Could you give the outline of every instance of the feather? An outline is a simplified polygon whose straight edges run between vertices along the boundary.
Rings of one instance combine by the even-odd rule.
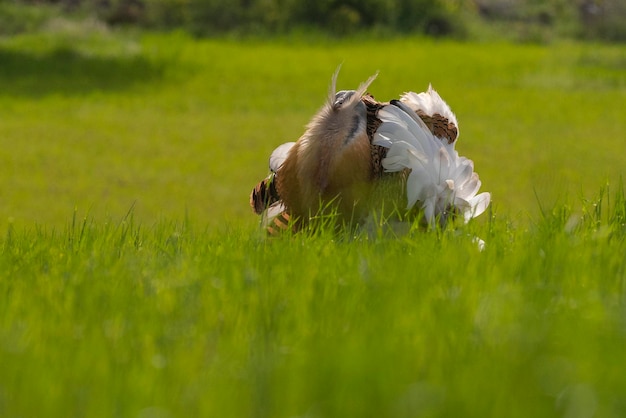
[[[422,120],[415,117],[413,113],[400,103],[395,103],[382,108],[378,115],[382,122],[374,136],[374,144],[391,148],[387,155],[389,158],[389,153],[396,154],[390,150],[399,147],[402,148],[408,147],[413,149],[419,155],[431,156],[438,152],[440,145],[439,141],[430,140],[434,137]],[[397,143],[396,147],[391,146]]]
[[[424,218],[429,225],[434,225],[436,219],[445,222],[450,212],[461,212],[466,222],[485,211],[490,201],[490,193],[476,194],[480,186],[478,176],[473,170],[473,161],[459,155],[454,148],[454,142],[443,141],[436,136],[413,108],[408,103],[391,101],[393,103],[384,107],[377,113],[381,123],[374,135],[373,144],[389,148],[386,156],[381,163],[387,172],[397,172],[407,169],[411,170],[406,181],[407,210],[418,204],[424,213]],[[414,100],[429,111],[442,110],[441,103],[445,104],[431,87],[429,97],[438,98],[441,102],[424,102],[423,96],[416,95],[422,102]]]
[[[277,147],[270,156],[269,161],[270,175],[265,179],[258,183],[252,191],[250,195],[250,204],[256,214],[261,214],[275,203],[281,200],[276,187],[276,174],[278,170],[284,162],[287,156],[289,151],[296,142],[288,142]]]
[[[262,215],[262,225],[270,235],[277,235],[281,232],[289,229],[290,217],[283,203],[281,202],[276,202],[265,210]]]
[[[468,201],[470,209],[464,212],[464,219],[467,223],[471,218],[476,217],[482,214],[486,210],[490,203],[491,194],[487,192],[483,192],[473,197]]]
[[[343,64],[339,64],[332,76],[331,79],[331,83],[329,87],[327,101],[328,99],[328,105],[331,106],[334,102],[336,91],[336,85],[339,73],[341,69],[342,65]]]
[[[447,118],[451,122],[458,126],[457,118],[449,106],[441,97],[435,89],[429,84],[427,92],[418,93],[412,92],[407,92],[402,95],[400,100],[416,112],[419,110],[423,111],[426,115],[431,116],[435,114],[439,114]]]
[[[371,76],[364,82],[360,84],[356,91],[356,92],[353,97],[355,102],[361,101],[362,97],[366,93],[367,89],[373,81],[377,78],[378,74],[378,72],[377,72]]]
[[[289,151],[295,144],[295,142],[288,142],[279,146],[274,150],[270,156],[269,161],[269,167],[272,172],[276,173],[282,165],[287,157]]]
[[[275,174],[271,173],[268,177],[257,184],[252,191],[250,195],[250,204],[256,214],[261,214],[270,206],[274,203],[280,200],[280,198],[276,189],[276,185],[274,180]]]
[[[401,96],[400,101],[406,105],[423,119],[431,132],[442,141],[452,143],[457,139],[459,134],[457,118],[448,105],[434,89],[429,85],[428,91],[420,93],[410,92],[406,92]]]

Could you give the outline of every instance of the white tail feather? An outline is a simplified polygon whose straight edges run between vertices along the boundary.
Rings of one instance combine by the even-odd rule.
[[[485,211],[490,202],[490,193],[476,194],[480,186],[478,175],[473,170],[473,161],[458,155],[453,144],[445,144],[436,138],[422,121],[414,115],[412,106],[395,103],[382,108],[377,114],[382,123],[374,135],[374,144],[389,148],[387,155],[381,162],[386,171],[395,172],[407,169],[411,169],[407,181],[407,209],[411,208],[419,202],[427,222],[432,226],[438,217],[445,220],[445,215],[452,207],[461,212],[466,222]],[[433,89],[428,90],[432,97]]]

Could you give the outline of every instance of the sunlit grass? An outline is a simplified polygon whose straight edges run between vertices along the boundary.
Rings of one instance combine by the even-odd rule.
[[[394,237],[326,232],[267,239],[255,228],[231,227],[208,233],[189,220],[146,226],[136,222],[131,212],[119,221],[98,222],[76,216],[64,229],[9,229],[1,241],[0,264],[1,323],[0,348],[4,360],[0,375],[3,416],[26,416],[46,412],[46,416],[88,415],[93,416],[160,414],[167,416],[377,416],[554,416],[576,408],[605,417],[624,414],[624,376],[619,370],[626,336],[624,325],[626,203],[622,190],[606,189],[591,201],[548,208],[529,229],[515,228],[508,219],[493,213],[485,223],[427,233],[420,231]],[[476,235],[487,241],[482,252],[475,243]]]
[[[198,221],[218,225],[228,218],[254,222],[246,203],[250,188],[266,174],[268,153],[278,144],[298,138],[309,118],[323,102],[332,71],[343,62],[338,88],[353,88],[377,70],[381,72],[370,91],[381,100],[392,98],[406,90],[424,90],[431,81],[459,116],[461,135],[458,150],[475,161],[477,170],[498,209],[526,221],[528,213],[536,215],[536,197],[553,204],[569,197],[587,197],[606,181],[616,181],[623,172],[624,119],[621,115],[626,83],[621,47],[586,44],[533,45],[477,44],[427,40],[419,38],[357,41],[306,40],[193,40],[183,35],[128,35],[97,29],[86,32],[74,46],[71,29],[56,29],[46,36],[25,35],[1,41],[0,91],[2,163],[0,167],[0,224],[11,218],[19,224],[42,223],[60,225],[77,207],[81,214],[121,216],[134,201],[138,219],[154,222],[161,217],[182,217],[186,212]]]

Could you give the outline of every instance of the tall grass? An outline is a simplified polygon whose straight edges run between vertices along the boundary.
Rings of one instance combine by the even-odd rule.
[[[332,231],[267,240],[255,228],[231,227],[208,233],[190,221],[161,223],[147,227],[135,221],[131,212],[121,220],[102,223],[76,216],[64,229],[35,228],[27,230],[9,229],[1,241],[0,272],[0,344],[3,366],[0,370],[0,411],[3,416],[191,416],[324,416],[328,417],[375,416],[621,416],[624,412],[624,376],[619,369],[626,340],[624,329],[626,202],[622,191],[606,191],[583,205],[544,208],[544,215],[527,229],[515,228],[507,218],[493,213],[485,223],[428,233],[418,231],[395,238],[337,234]],[[475,241],[476,235],[487,241],[481,252]]]

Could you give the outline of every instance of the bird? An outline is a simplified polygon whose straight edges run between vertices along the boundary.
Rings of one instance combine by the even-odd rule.
[[[417,217],[426,226],[444,225],[461,214],[465,223],[484,212],[490,203],[490,193],[477,194],[481,184],[472,161],[459,155],[455,148],[459,133],[457,118],[448,105],[431,85],[422,93],[406,92],[397,99],[386,102],[377,101],[367,90],[379,73],[376,73],[354,90],[335,91],[340,66],[333,74],[326,103],[322,106],[307,125],[304,133],[297,141],[284,143],[272,152],[269,163],[270,174],[253,189],[249,200],[256,214],[262,215],[263,223],[271,235],[287,229],[299,230],[321,213],[334,212],[342,224],[360,224],[376,210],[386,207],[403,221],[411,221]]]

